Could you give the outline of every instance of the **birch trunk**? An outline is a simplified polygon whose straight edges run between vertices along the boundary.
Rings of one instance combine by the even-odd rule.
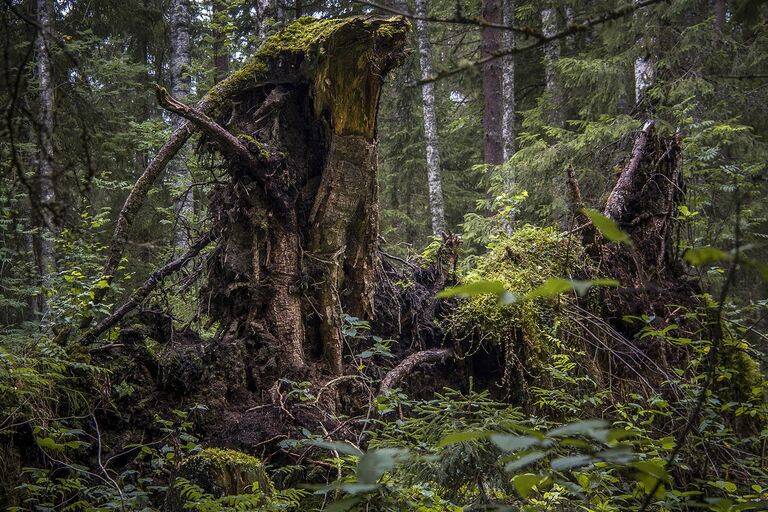
[[[36,40],[36,62],[39,91],[38,178],[41,210],[39,215],[41,220],[39,266],[43,287],[50,288],[50,276],[55,264],[53,233],[53,217],[51,212],[55,199],[53,158],[54,150],[52,141],[54,120],[54,90],[52,80],[52,67],[49,49],[49,42],[53,25],[52,20],[53,6],[51,0],[37,0],[37,18],[38,28]],[[47,299],[42,298],[43,315],[47,312],[48,306]]]
[[[190,0],[172,0],[170,5],[171,93],[176,99],[183,100],[189,95],[191,84],[189,73],[189,67],[191,63],[190,29],[191,21],[191,9]],[[169,172],[177,198],[174,205],[176,223],[174,228],[173,239],[174,246],[179,249],[186,249],[189,245],[189,235],[185,225],[192,217],[194,208],[191,190],[191,177],[188,170],[178,159],[169,165]],[[174,130],[179,128],[182,122],[180,118],[173,118]]]
[[[640,105],[645,98],[647,90],[652,86],[655,76],[655,65],[648,46],[649,41],[645,37],[641,36],[637,39],[636,46],[640,49],[641,53],[635,60],[634,65],[635,91],[635,96],[636,104]],[[644,30],[647,19],[642,10],[635,13],[635,23],[640,26],[640,30]]]
[[[485,164],[496,165],[503,163],[502,124],[503,99],[502,88],[502,72],[500,59],[495,59],[483,64],[483,85],[484,107],[483,115]],[[495,28],[483,27],[481,31],[481,51],[482,57],[487,57],[499,52],[501,44],[501,30]],[[482,17],[487,23],[498,24],[502,23],[500,0],[483,0],[482,9]]]
[[[515,116],[516,107],[515,90],[515,62],[514,55],[506,55],[503,60],[503,94],[504,100],[502,125],[503,137],[504,161],[508,160],[512,157],[516,150],[516,139]],[[510,26],[514,25],[515,17],[515,4],[513,0],[503,0],[503,17],[505,26]],[[505,49],[512,49],[515,45],[514,31],[508,30],[504,32],[503,41]],[[510,179],[508,184],[512,186],[512,180]]]
[[[423,118],[425,137],[429,198],[433,234],[438,235],[445,231],[445,219],[442,186],[435,107],[435,99],[434,82],[425,82],[422,86],[423,108]],[[433,75],[431,46],[427,24],[423,19],[416,19],[416,31],[418,40],[421,72],[422,79],[428,79]],[[423,18],[427,16],[427,9],[426,0],[416,0],[416,18]]]

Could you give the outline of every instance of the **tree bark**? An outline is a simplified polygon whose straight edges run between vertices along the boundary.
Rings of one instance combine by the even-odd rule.
[[[722,31],[725,27],[727,19],[727,0],[714,0],[714,7],[716,26]]]
[[[420,365],[425,364],[431,364],[443,362],[453,354],[450,348],[440,348],[426,350],[414,353],[407,357],[394,368],[388,372],[382,380],[379,390],[380,395],[392,389],[401,381]]]
[[[211,21],[213,44],[213,80],[214,84],[218,83],[229,75],[229,54],[227,46],[227,40],[226,27],[228,15],[227,10],[227,0],[212,0],[212,17]]]
[[[50,277],[55,265],[53,222],[52,208],[55,202],[53,129],[54,125],[54,92],[50,48],[53,26],[53,6],[51,0],[37,0],[36,64],[39,94],[38,173],[39,199],[41,210],[39,268],[44,289],[50,288]],[[48,301],[42,296],[43,315],[47,312]]]
[[[650,41],[642,35],[637,38],[636,45],[640,52],[634,62],[635,94],[636,105],[641,105],[645,99],[647,90],[652,86],[655,78],[655,65],[653,57],[648,44]],[[647,15],[642,11],[635,12],[635,22],[642,30],[647,19]],[[650,108],[646,108],[645,111],[650,111]]]
[[[191,10],[190,0],[172,0],[170,5],[171,95],[175,98],[182,101],[189,95],[191,84],[191,78],[189,74],[189,67],[191,63],[191,44],[190,40]],[[169,172],[177,198],[174,205],[175,221],[173,236],[174,247],[184,250],[189,244],[189,237],[186,224],[192,217],[194,208],[191,187],[192,180],[189,171],[178,159],[169,166]],[[177,118],[174,123],[174,129],[178,128],[183,120]]]
[[[209,277],[203,300],[208,305],[209,315],[226,327],[227,335],[249,340],[275,354],[273,367],[286,371],[319,361],[331,376],[343,373],[342,313],[362,318],[373,317],[373,290],[378,264],[378,213],[376,116],[383,77],[404,55],[405,34],[409,26],[404,19],[353,18],[330,23],[303,18],[268,39],[257,55],[253,66],[265,66],[271,83],[226,95],[227,114],[209,122],[199,118],[196,122],[225,159],[231,182],[216,187],[210,199],[215,231],[221,234],[209,270]],[[255,161],[242,157],[240,145],[256,155]],[[188,111],[183,114],[192,120],[198,114]],[[216,130],[222,129],[239,142]]]
[[[546,91],[553,106],[551,122],[556,126],[561,127],[564,123],[562,108],[563,110],[562,100],[556,72],[555,64],[560,57],[560,40],[548,41],[544,46],[544,62]],[[542,32],[545,37],[549,38],[555,35],[558,31],[557,14],[555,8],[548,6],[541,10]]]
[[[516,108],[515,87],[515,60],[514,55],[508,55],[503,58],[503,117],[502,121],[503,139],[503,160],[508,161],[516,151],[516,138],[515,115]],[[503,0],[503,22],[505,26],[513,26],[515,22],[515,0]],[[506,30],[503,35],[504,49],[512,49],[515,45],[514,31]],[[509,178],[506,189],[511,190],[514,185],[514,179]]]
[[[422,84],[423,112],[423,120],[425,137],[429,198],[433,234],[438,235],[445,231],[445,218],[439,153],[435,103],[435,82],[429,81]],[[417,19],[415,24],[419,47],[419,52],[422,80],[430,79],[433,73],[431,46],[427,23],[422,19]],[[427,0],[416,0],[416,17],[421,18],[427,17]]]
[[[483,90],[484,104],[483,117],[484,139],[484,160],[486,164],[495,165],[503,163],[504,159],[504,153],[502,139],[502,121],[503,101],[501,63],[500,59],[494,59],[483,64]],[[483,58],[491,56],[499,52],[501,44],[501,30],[484,26],[481,29],[481,57]],[[482,0],[482,16],[485,21],[492,24],[502,24],[501,0]]]

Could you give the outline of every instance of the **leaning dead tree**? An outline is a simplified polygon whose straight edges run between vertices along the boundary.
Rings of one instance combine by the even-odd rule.
[[[210,199],[214,235],[218,242],[209,260],[208,282],[202,300],[209,316],[224,328],[225,337],[248,340],[278,355],[273,360],[280,369],[300,368],[321,359],[328,374],[342,373],[342,311],[363,318],[373,316],[373,284],[378,266],[378,215],[376,118],[383,76],[405,56],[405,38],[410,25],[404,18],[357,18],[338,20],[301,19],[267,40],[243,68],[216,86],[196,107],[186,106],[158,88],[158,99],[163,107],[185,119],[137,182],[120,214],[104,275],[112,278],[121,259],[131,223],[157,176],[193,133],[202,132],[203,146],[222,156],[230,181],[213,189]]]

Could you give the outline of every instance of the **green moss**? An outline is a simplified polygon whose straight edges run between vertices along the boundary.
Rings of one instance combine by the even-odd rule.
[[[375,60],[371,52],[376,47],[382,56],[392,51],[392,56],[400,53],[398,47],[403,45],[411,24],[403,18],[377,19],[357,18],[322,20],[304,16],[267,39],[252,57],[241,68],[211,90],[203,100],[206,111],[215,115],[220,112],[228,98],[269,81],[273,72],[272,66],[280,60],[293,55],[303,57],[292,64],[302,67],[296,71],[312,82],[316,114],[329,114],[335,133],[362,135],[372,138],[375,127],[375,117],[382,73],[386,64]]]
[[[749,345],[746,341],[735,338],[726,328],[723,366],[732,374],[730,381],[730,388],[739,400],[747,400],[758,397],[761,402],[765,402],[766,383],[759,364],[749,353]]]
[[[182,465],[179,475],[195,483],[207,491],[219,496],[241,494],[248,491],[255,483],[264,493],[272,489],[272,484],[261,461],[254,457],[235,450],[215,448],[206,448],[200,453],[187,459]]]
[[[566,298],[539,298],[510,305],[500,305],[496,296],[486,294],[474,296],[462,301],[446,321],[446,326],[455,336],[469,338],[475,342],[503,346],[507,355],[507,365],[522,366],[526,373],[539,374],[552,354],[561,352],[563,329],[569,324],[567,312],[563,305]],[[588,265],[588,259],[579,243],[563,236],[553,229],[526,226],[496,243],[474,272],[470,273],[464,281],[469,282],[485,280],[502,282],[507,290],[519,296],[542,284],[546,279],[571,275],[590,276],[593,271]]]

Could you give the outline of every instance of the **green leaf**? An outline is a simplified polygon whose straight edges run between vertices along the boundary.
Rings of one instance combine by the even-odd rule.
[[[576,291],[578,295],[583,296],[592,286],[619,286],[618,280],[605,278],[585,281],[577,280],[571,280],[560,278],[549,278],[542,285],[529,292],[524,298],[531,299],[538,297],[554,297],[560,294],[571,290]]]
[[[729,253],[717,248],[706,246],[708,247],[693,248],[686,251],[683,257],[688,263],[694,266],[702,266],[724,261],[729,261],[733,258]]]
[[[588,455],[576,455],[572,456],[561,457],[551,461],[551,466],[554,471],[563,471],[588,465],[593,462],[593,458]]]
[[[546,453],[542,451],[534,451],[523,455],[515,460],[508,462],[505,466],[505,471],[513,472],[536,462],[545,457]]]
[[[383,448],[385,449],[372,450],[366,453],[359,461],[356,474],[359,482],[366,484],[374,484],[387,471],[394,467],[398,459],[404,455],[405,451],[400,449],[390,448]]]
[[[343,483],[338,487],[351,495],[367,493],[374,491],[378,489],[381,485],[374,483],[362,483],[346,482],[348,483]]]
[[[448,445],[488,438],[494,434],[493,432],[483,431],[461,431],[448,434],[438,443],[438,447],[443,447]]]
[[[517,475],[512,478],[512,482],[518,494],[523,498],[527,498],[530,494],[534,487],[541,483],[542,479],[539,475],[528,473]]]
[[[586,435],[594,437],[597,431],[603,431],[607,429],[609,425],[608,423],[602,420],[584,420],[586,421],[575,422],[556,428],[547,433],[547,437],[553,438],[558,437],[566,437],[576,435]]]
[[[351,496],[343,498],[332,503],[323,509],[326,512],[345,512],[349,510],[361,500],[361,497]]]
[[[494,434],[490,436],[490,438],[493,444],[497,446],[500,450],[511,452],[523,450],[536,446],[541,442],[538,438],[530,436],[516,436],[505,434]]]
[[[444,289],[436,294],[436,297],[443,298],[458,296],[464,298],[478,295],[487,294],[501,295],[506,291],[503,283],[499,281],[487,281],[481,280],[458,286]]]
[[[589,218],[597,230],[607,239],[613,242],[624,243],[630,246],[632,245],[631,241],[628,235],[620,229],[615,221],[596,211],[591,209],[584,208],[580,211]]]
[[[664,467],[665,461],[658,459],[649,459],[651,460],[640,461],[632,463],[631,466],[637,469],[642,473],[653,477],[664,482],[668,482],[670,479],[669,475]]]

